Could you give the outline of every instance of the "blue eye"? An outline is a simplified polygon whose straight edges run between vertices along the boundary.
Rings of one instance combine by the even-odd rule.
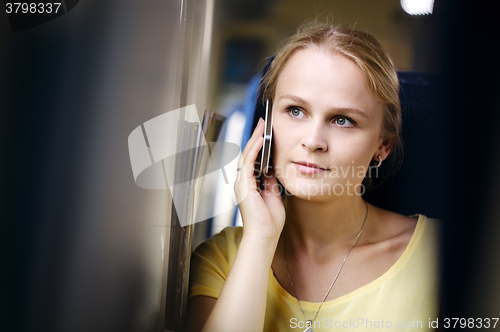
[[[342,127],[351,127],[354,125],[354,121],[348,118],[343,116],[340,116],[335,119],[336,124],[337,124]]]
[[[295,117],[299,117],[300,114],[303,113],[299,108],[295,107],[292,106],[287,109],[287,112],[291,115],[289,116]]]

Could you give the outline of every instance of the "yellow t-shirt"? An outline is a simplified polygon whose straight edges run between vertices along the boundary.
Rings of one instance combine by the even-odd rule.
[[[344,331],[378,331],[387,329],[397,331],[433,331],[431,322],[437,320],[438,310],[438,221],[420,215],[413,235],[403,254],[389,270],[377,279],[348,294],[323,303],[312,327],[314,331],[333,331],[338,329]],[[223,231],[202,243],[192,254],[190,275],[189,298],[200,295],[218,298],[221,290],[236,256],[237,250],[243,234],[243,227],[226,227]],[[281,287],[270,268],[264,331],[274,332],[285,331],[304,331],[307,326],[296,299]],[[309,320],[313,317],[320,303],[301,301],[301,305]]]

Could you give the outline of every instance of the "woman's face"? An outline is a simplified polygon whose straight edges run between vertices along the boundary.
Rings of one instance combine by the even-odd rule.
[[[326,201],[337,196],[362,194],[364,190],[361,184],[372,159],[378,159],[379,154],[384,160],[390,152],[390,147],[384,145],[381,136],[383,105],[370,92],[363,74],[354,62],[339,54],[314,48],[297,51],[288,61],[278,78],[273,104],[273,164],[276,176],[286,189],[293,195],[300,198],[318,201]],[[306,163],[313,163],[317,166],[307,167]],[[375,177],[375,171],[371,170],[371,176]]]

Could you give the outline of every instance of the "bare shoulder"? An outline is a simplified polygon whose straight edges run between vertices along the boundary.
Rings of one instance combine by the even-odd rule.
[[[397,213],[385,210],[387,215],[387,219],[393,226],[395,230],[399,230],[401,235],[407,234],[411,236],[414,232],[418,221],[418,217],[411,217],[407,216]]]
[[[410,243],[415,231],[419,219],[406,216],[371,205],[369,205],[369,214],[365,229],[366,233],[363,233],[363,240],[358,248],[359,257],[358,266],[362,266],[362,273],[358,273],[356,277],[360,280],[358,286],[365,285],[386,273],[402,256]]]
[[[402,229],[414,227],[418,221],[418,217],[411,217],[404,215],[391,211],[384,209],[378,207],[372,206],[376,211],[377,215],[382,218],[388,223],[393,224],[398,226]]]
[[[389,241],[396,247],[400,247],[396,251],[404,250],[411,239],[417,226],[418,217],[411,217],[373,206],[370,207],[374,215],[374,223],[375,225],[372,230],[373,238],[374,236],[373,242],[384,242]]]

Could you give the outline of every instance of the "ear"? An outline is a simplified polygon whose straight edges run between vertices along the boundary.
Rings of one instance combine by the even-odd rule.
[[[384,142],[382,141],[372,158],[378,162],[378,156],[381,156],[382,160],[385,160],[390,153],[392,148],[392,142]]]

